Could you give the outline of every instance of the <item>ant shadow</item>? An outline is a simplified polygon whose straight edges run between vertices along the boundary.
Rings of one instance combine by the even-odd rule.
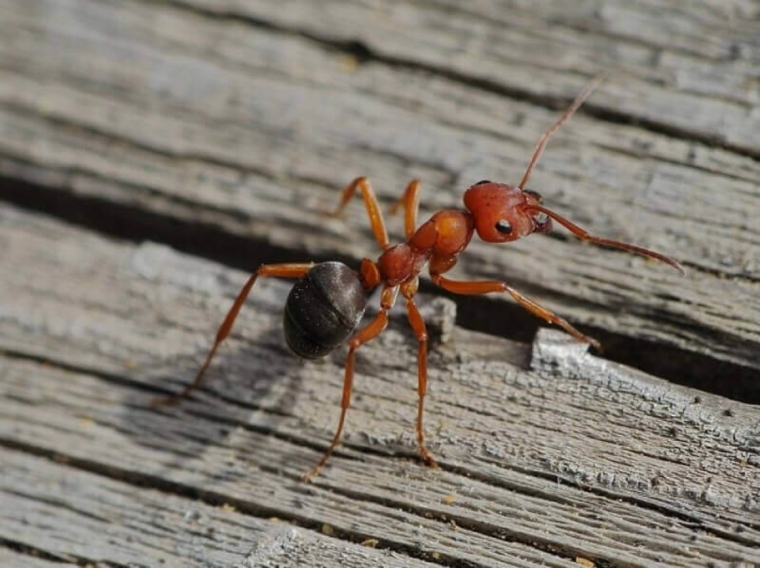
[[[256,313],[256,331],[251,331],[243,321],[238,332],[222,344],[208,371],[203,385],[188,397],[171,406],[151,408],[154,398],[176,393],[193,380],[206,354],[202,346],[195,354],[162,362],[160,367],[133,371],[131,376],[140,375],[141,390],[132,390],[123,402],[118,430],[143,447],[156,451],[156,457],[139,468],[170,484],[181,480],[189,486],[217,491],[229,483],[238,487],[250,486],[257,469],[296,480],[313,466],[328,446],[340,413],[341,388],[348,349],[344,344],[323,360],[306,361],[293,354],[286,345],[280,322],[281,314],[264,307]],[[416,373],[408,371],[416,360],[418,341],[410,329],[404,310],[400,307],[392,314],[389,328],[379,341],[381,353],[398,352],[394,357],[377,357],[378,350],[359,349],[356,353],[356,366],[359,372],[379,375],[395,366],[407,373],[411,384],[416,386]],[[419,306],[428,321],[431,360],[437,360],[442,324],[435,315],[445,312],[445,327],[453,326],[453,302],[420,295]],[[301,426],[315,418],[303,416],[305,405],[315,394],[325,402],[334,404],[334,422],[330,421],[326,431],[299,432]],[[334,387],[317,394],[312,385],[304,386],[318,374],[331,373],[335,370]],[[377,315],[376,299],[370,303],[361,325],[366,325]],[[358,403],[362,395],[360,390],[353,399]]]
[[[266,463],[267,467],[285,471],[295,460],[293,454],[303,446],[282,452],[283,440],[291,437],[283,431],[283,423],[297,421],[294,411],[302,388],[305,362],[292,354],[285,346],[279,328],[261,332],[260,337],[246,338],[244,346],[223,345],[209,369],[203,385],[188,397],[171,406],[152,408],[151,401],[178,391],[193,379],[205,353],[179,361],[168,361],[159,369],[151,371],[149,382],[162,388],[162,393],[134,392],[123,402],[120,429],[141,446],[159,451],[161,455],[148,466],[157,477],[168,480],[187,479],[193,486],[217,488],[221,482],[228,483],[251,478],[251,468]],[[251,457],[251,452],[265,452],[266,458]]]

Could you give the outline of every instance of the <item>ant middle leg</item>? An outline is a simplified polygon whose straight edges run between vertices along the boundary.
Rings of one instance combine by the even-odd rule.
[[[589,344],[601,352],[601,345],[597,340],[582,333],[564,319],[558,316],[532,299],[525,296],[504,282],[498,281],[455,281],[444,277],[437,273],[431,273],[431,278],[434,284],[450,292],[463,295],[477,295],[495,292],[508,292],[518,304],[540,318],[548,322],[559,326],[578,340]]]
[[[313,263],[287,263],[283,264],[261,265],[250,277],[239,293],[218,330],[213,345],[200,369],[192,382],[187,385],[177,394],[154,398],[149,405],[154,408],[173,405],[186,398],[203,383],[205,373],[219,346],[228,336],[234,324],[236,318],[258,277],[300,278],[313,267]]]
[[[328,215],[335,217],[340,216],[349,202],[355,194],[357,187],[361,191],[373,233],[380,247],[384,250],[388,248],[390,244],[387,232],[377,198],[367,178],[365,177],[357,177],[342,190],[340,203],[336,209]]]
[[[341,438],[347,410],[350,405],[351,394],[354,374],[355,352],[360,346],[376,337],[386,329],[388,322],[388,312],[395,303],[398,291],[398,286],[385,286],[382,292],[380,309],[376,317],[366,326],[348,340],[349,350],[345,366],[344,381],[341,403],[341,411],[337,428],[330,445],[316,466],[301,477],[302,481],[307,481],[318,474],[327,462]]]
[[[406,300],[406,304],[409,321],[418,341],[418,407],[416,427],[418,446],[418,451],[427,464],[432,467],[437,467],[437,463],[427,449],[424,442],[423,417],[424,400],[427,388],[427,345],[428,337],[425,323],[414,300],[414,296],[418,290],[419,278],[415,277],[401,285],[401,293]]]
[[[404,207],[405,235],[408,241],[414,234],[416,229],[419,204],[419,194],[420,184],[419,180],[412,180],[408,185],[401,197],[390,206],[388,211],[391,215],[395,215],[400,207]]]

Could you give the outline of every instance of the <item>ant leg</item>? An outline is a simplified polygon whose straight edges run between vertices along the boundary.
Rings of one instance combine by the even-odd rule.
[[[418,408],[416,428],[419,454],[430,467],[437,467],[437,462],[428,451],[424,444],[423,413],[424,398],[426,394],[427,378],[427,342],[428,338],[425,323],[417,307],[413,297],[418,290],[419,279],[416,277],[401,285],[401,293],[406,299],[406,305],[410,324],[417,338],[419,346],[418,351]]]
[[[403,206],[405,218],[405,235],[408,241],[414,235],[417,224],[417,219],[419,199],[419,190],[420,184],[419,180],[412,180],[406,188],[401,198],[392,204],[388,210],[391,215],[397,214],[399,207]]]
[[[313,263],[303,263],[299,264],[284,264],[262,265],[253,273],[240,291],[238,295],[217,332],[214,344],[192,383],[187,384],[182,391],[173,395],[154,398],[149,405],[154,408],[176,404],[187,397],[203,383],[204,375],[220,344],[229,334],[236,318],[241,308],[258,277],[300,278],[313,267]]]
[[[432,281],[438,286],[453,293],[467,295],[476,295],[494,292],[507,292],[521,306],[537,316],[560,327],[580,341],[588,343],[601,352],[601,346],[597,340],[583,334],[564,319],[556,315],[533,300],[523,295],[513,288],[502,281],[456,281],[448,279],[438,274],[431,274]]]
[[[301,477],[302,481],[307,481],[318,474],[326,463],[340,440],[344,425],[346,413],[350,403],[354,372],[355,352],[361,345],[373,339],[385,330],[388,322],[387,313],[395,303],[398,290],[397,286],[391,287],[387,286],[383,288],[381,299],[381,307],[376,317],[366,326],[348,340],[349,350],[345,367],[344,381],[339,422],[331,444],[315,467]]]
[[[329,214],[330,216],[337,217],[341,215],[348,203],[354,195],[357,187],[360,189],[367,211],[371,227],[376,240],[383,251],[389,247],[389,239],[380,208],[376,197],[366,177],[358,177],[342,190],[340,202],[336,210]]]

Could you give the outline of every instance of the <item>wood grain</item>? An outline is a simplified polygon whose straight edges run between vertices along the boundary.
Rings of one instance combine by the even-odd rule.
[[[0,566],[447,566],[748,567],[760,565],[760,293],[760,80],[760,5],[744,0],[584,0],[572,3],[499,0],[394,2],[179,0],[7,0],[0,4],[0,482]],[[343,444],[314,484],[299,481],[328,445],[337,419],[346,349],[318,362],[302,362],[286,351],[280,329],[288,282],[261,280],[211,369],[209,385],[177,409],[150,410],[152,397],[176,391],[194,375],[219,323],[249,272],[262,262],[339,259],[351,263],[378,253],[358,198],[342,219],[325,219],[342,186],[357,175],[368,175],[384,207],[414,178],[422,179],[422,218],[442,208],[460,207],[462,191],[482,178],[515,183],[523,173],[535,141],[585,84],[602,71],[607,80],[550,143],[530,182],[548,206],[596,234],[653,248],[684,261],[689,277],[620,252],[586,246],[562,231],[501,247],[474,242],[462,257],[454,277],[503,279],[602,340],[606,354],[593,354],[555,330],[545,330],[505,297],[457,302],[460,326],[451,299],[419,295],[432,338],[426,429],[430,448],[443,467],[433,471],[418,463],[415,442],[415,342],[401,309],[386,332],[358,352],[356,384]],[[393,241],[401,238],[401,220],[388,219]],[[603,357],[656,371],[656,378]]]
[[[645,340],[757,369],[760,313],[757,290],[760,267],[758,165],[757,82],[752,78],[754,9],[738,2],[721,9],[705,3],[688,15],[668,6],[587,2],[565,12],[536,10],[516,4],[477,3],[470,11],[438,11],[431,5],[386,7],[381,3],[347,7],[342,2],[273,4],[173,3],[59,1],[39,0],[32,11],[27,3],[9,2],[0,21],[6,41],[0,51],[0,171],[79,198],[89,197],[191,224],[203,223],[256,244],[308,258],[361,258],[375,250],[360,203],[351,208],[346,220],[325,223],[319,212],[334,203],[336,190],[357,174],[369,175],[384,203],[394,199],[412,176],[423,179],[423,213],[458,205],[462,189],[480,179],[518,180],[535,141],[557,114],[551,107],[564,105],[593,74],[606,69],[611,76],[550,146],[532,181],[551,206],[597,234],[636,242],[676,256],[690,268],[688,279],[628,255],[586,247],[561,233],[504,247],[475,243],[460,262],[463,277],[502,277],[575,322],[625,337]],[[665,49],[652,31],[673,22],[672,51]],[[355,39],[371,50],[364,60],[346,47]],[[241,264],[252,254],[236,253]]]
[[[285,353],[277,330],[287,283],[266,280],[259,288],[214,369],[208,389],[176,410],[154,411],[147,404],[158,388],[174,390],[190,377],[243,274],[148,243],[140,247],[112,241],[4,206],[0,211],[4,271],[0,283],[2,306],[0,345],[4,351],[0,425],[7,454],[2,481],[26,529],[3,537],[49,554],[94,559],[83,550],[103,550],[114,563],[154,553],[168,561],[221,565],[214,555],[242,555],[272,535],[254,519],[252,533],[213,517],[214,537],[233,544],[210,550],[191,522],[178,525],[172,521],[195,498],[213,508],[226,503],[244,515],[265,519],[275,516],[310,532],[323,531],[356,543],[378,540],[378,548],[444,565],[503,566],[570,566],[578,556],[603,564],[691,566],[726,561],[759,562],[757,441],[760,425],[755,407],[671,385],[592,356],[557,332],[542,333],[533,348],[532,370],[525,369],[525,347],[458,328],[432,355],[427,423],[431,449],[441,459],[441,471],[416,464],[413,431],[414,409],[413,351],[408,333],[398,325],[360,351],[359,374],[344,445],[314,484],[303,484],[298,477],[318,459],[335,425],[343,352],[323,362],[302,364]],[[102,515],[125,499],[134,501],[102,542],[84,538],[89,529],[63,519],[71,507],[80,515]],[[47,504],[40,489],[83,474],[97,474],[97,481],[76,482],[96,493],[82,495],[74,489],[69,505]],[[171,533],[151,539],[136,538],[131,526],[146,514],[159,528],[171,523]],[[159,520],[138,505],[155,502],[154,491],[167,493]],[[62,465],[40,465],[27,454],[56,459]],[[53,532],[40,519],[59,519]]]
[[[298,528],[276,519],[260,520],[238,511],[231,505],[208,506],[197,500],[169,495],[72,468],[59,456],[58,462],[2,449],[4,469],[1,489],[8,512],[5,521],[9,535],[60,561],[79,565],[106,560],[111,565],[150,565],[216,567],[239,566],[272,566],[292,567],[308,565],[418,567],[426,564],[394,552],[373,549],[371,541],[362,546]],[[19,557],[19,563],[6,552],[5,565],[38,567],[60,565]],[[59,530],[44,530],[54,524]]]

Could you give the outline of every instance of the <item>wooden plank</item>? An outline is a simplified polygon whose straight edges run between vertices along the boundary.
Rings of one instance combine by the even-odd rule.
[[[24,555],[12,555],[6,550],[0,549],[0,559],[4,566],[39,568],[60,565],[60,561],[77,565],[225,567],[234,566],[386,566],[398,568],[422,567],[428,564],[390,551],[372,549],[371,542],[364,546],[329,537],[276,520],[262,520],[237,511],[230,505],[209,506],[195,499],[179,497],[90,473],[45,459],[2,448],[3,475],[0,479],[0,487],[4,508],[4,536],[56,560],[55,564]]]
[[[740,365],[729,372],[748,376],[760,367],[760,302],[755,290],[760,273],[758,165],[757,84],[751,76],[753,9],[742,3],[699,3],[688,13],[647,3],[579,3],[577,8],[552,9],[484,2],[448,14],[431,5],[388,8],[381,4],[287,2],[288,9],[269,4],[103,2],[39,0],[33,4],[14,0],[0,8],[0,114],[0,173],[73,197],[68,207],[75,211],[85,197],[108,203],[115,217],[130,208],[190,224],[204,223],[251,243],[251,250],[233,254],[239,264],[277,259],[257,257],[255,250],[272,246],[306,258],[360,258],[375,251],[360,204],[352,206],[346,220],[326,223],[318,211],[335,202],[335,190],[357,174],[369,174],[385,204],[413,177],[423,178],[423,213],[458,204],[462,189],[482,178],[517,181],[537,137],[557,115],[544,107],[568,100],[598,70],[612,67],[616,71],[588,104],[589,114],[576,117],[551,145],[533,180],[551,206],[596,233],[658,248],[683,260],[690,267],[689,279],[616,252],[592,249],[562,236],[514,244],[508,249],[474,243],[457,268],[464,277],[501,277],[593,332],[648,341],[687,352],[681,359],[700,370],[699,355]],[[58,208],[58,198],[40,191],[31,200],[40,208]],[[0,196],[23,202],[29,189],[4,185]],[[371,48],[368,61],[355,59],[354,38]],[[480,309],[503,320],[514,317],[513,307]],[[673,25],[667,44],[654,30]]]
[[[0,209],[3,272],[0,276],[0,347],[3,351],[0,414],[3,446],[18,451],[66,460],[66,475],[85,471],[136,487],[147,500],[146,485],[170,496],[196,498],[210,506],[228,503],[255,522],[275,516],[316,532],[327,524],[339,539],[357,542],[375,538],[384,549],[439,565],[506,566],[572,566],[578,557],[613,566],[691,566],[725,562],[759,562],[757,439],[760,425],[755,407],[669,384],[589,355],[556,333],[542,334],[533,349],[532,371],[525,369],[525,346],[457,328],[432,354],[427,419],[430,448],[442,461],[437,472],[408,459],[414,455],[414,353],[408,333],[396,325],[360,351],[356,391],[348,421],[346,442],[314,484],[303,484],[298,478],[321,455],[336,420],[344,352],[317,363],[302,363],[287,355],[277,329],[288,284],[274,280],[261,283],[215,368],[208,389],[176,410],[153,411],[146,405],[159,387],[175,389],[192,374],[220,318],[245,275],[148,243],[138,246],[113,241],[5,206]],[[24,469],[2,475],[4,482],[16,487]],[[58,522],[48,538],[64,540]],[[109,494],[112,481],[102,480],[104,497]]]
[[[4,566],[11,566],[15,568],[60,568],[67,565],[75,566],[74,562],[68,563],[57,560],[48,560],[22,553],[6,548],[0,548],[0,564]]]
[[[748,61],[755,57],[758,7],[744,2],[693,2],[687,12],[676,2],[582,1],[571,5],[490,0],[468,3],[466,8],[452,0],[435,4],[389,6],[381,1],[352,5],[336,0],[316,4],[303,0],[289,0],[281,7],[262,0],[246,3],[232,1],[182,0],[179,4],[197,7],[200,11],[228,18],[240,18],[299,33],[328,42],[359,42],[375,56],[390,61],[441,70],[475,80],[492,82],[494,88],[527,92],[535,96],[555,96],[558,84],[577,81],[577,73],[610,68],[631,76],[606,101],[616,111],[695,138],[709,139],[731,145],[756,156],[760,143],[760,117],[751,112],[760,90]],[[653,90],[652,81],[660,83]]]

